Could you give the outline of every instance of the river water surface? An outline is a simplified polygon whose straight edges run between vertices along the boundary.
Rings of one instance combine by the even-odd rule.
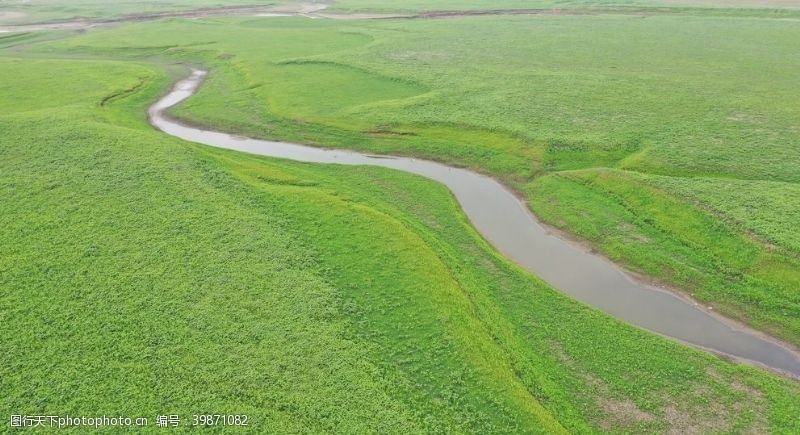
[[[148,111],[152,125],[168,134],[190,141],[217,147],[273,157],[316,163],[381,166],[420,175],[440,182],[450,189],[473,225],[502,254],[557,288],[580,300],[629,323],[712,351],[763,365],[800,378],[800,356],[786,347],[748,328],[737,326],[709,312],[694,302],[634,278],[609,261],[551,233],[537,221],[526,205],[501,183],[489,177],[467,170],[415,158],[376,156],[349,151],[325,149],[288,143],[252,139],[183,125],[165,116],[164,111],[193,95],[201,84],[206,73],[195,69],[189,77],[178,82],[172,91],[150,107]]]

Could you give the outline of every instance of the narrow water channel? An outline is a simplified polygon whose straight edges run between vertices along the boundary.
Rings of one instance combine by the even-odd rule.
[[[450,189],[473,225],[499,252],[563,292],[631,324],[716,352],[757,363],[800,378],[800,357],[794,352],[774,341],[746,328],[733,326],[717,316],[711,314],[693,302],[633,278],[611,262],[551,233],[540,224],[524,203],[507,188],[492,178],[467,170],[415,158],[375,156],[349,151],[331,150],[287,143],[252,139],[183,125],[166,117],[164,111],[193,95],[202,83],[206,72],[195,69],[189,77],[178,82],[172,91],[150,107],[148,114],[153,125],[166,133],[188,141],[260,155],[314,163],[381,166],[420,175],[438,181]]]

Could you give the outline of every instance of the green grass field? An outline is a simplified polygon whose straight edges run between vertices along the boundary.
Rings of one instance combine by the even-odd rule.
[[[2,314],[0,408],[8,413],[122,413],[126,415],[209,412],[249,413],[256,427],[273,432],[362,431],[526,432],[685,428],[797,430],[799,385],[752,368],[736,365],[620,324],[557,293],[498,257],[472,230],[443,186],[389,170],[306,165],[253,157],[184,143],[151,130],[144,118],[144,109],[170,82],[163,68],[137,63],[82,60],[42,60],[2,59],[2,195],[4,199],[0,310]]]
[[[684,290],[717,310],[800,345],[800,252],[796,238],[800,217],[796,212],[800,136],[795,73],[800,63],[793,54],[800,32],[794,22],[756,18],[600,16],[485,17],[442,20],[345,22],[295,19],[223,19],[140,24],[88,34],[37,48],[37,52],[173,58],[203,63],[213,69],[208,85],[177,114],[196,123],[257,136],[388,153],[415,155],[463,165],[497,175],[526,195],[535,211],[547,222],[588,241],[613,260]]]
[[[756,368],[733,363],[633,328],[564,296],[499,256],[474,232],[445,188],[424,179],[380,168],[309,165],[250,156],[182,142],[151,129],[144,110],[186,70],[175,62],[205,65],[212,72],[200,93],[175,111],[187,121],[253,136],[438,159],[494,174],[525,195],[540,218],[585,240],[614,260],[683,289],[724,312],[796,344],[800,343],[800,213],[800,136],[796,85],[798,27],[790,21],[747,18],[592,16],[489,17],[412,21],[333,21],[290,18],[222,18],[129,24],[46,40],[12,34],[0,37],[0,300],[0,411],[4,414],[119,414],[155,418],[156,414],[249,413],[254,430],[276,433],[350,433],[721,432],[792,433],[800,431],[800,384]]]

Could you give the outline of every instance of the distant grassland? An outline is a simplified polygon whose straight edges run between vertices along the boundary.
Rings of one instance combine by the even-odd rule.
[[[595,13],[604,11],[615,11],[624,13],[695,14],[794,17],[800,16],[800,0],[432,0],[410,0],[396,1],[374,0],[154,0],[6,0],[0,3],[0,25],[50,22],[77,19],[98,20],[210,8],[263,7],[281,6],[296,9],[304,7],[326,6],[330,12],[390,12],[415,13],[431,11],[462,11],[469,12],[488,11],[509,12],[513,10],[532,9],[546,10],[550,13]]]
[[[800,30],[794,21],[708,17],[641,17],[601,15],[589,16],[494,17],[439,20],[338,22],[289,18],[170,21],[93,32],[37,49],[43,54],[50,50],[110,56],[165,57],[205,63],[213,70],[207,83],[197,96],[176,111],[183,118],[217,128],[262,137],[438,159],[492,173],[524,193],[544,221],[571,232],[616,261],[685,290],[713,308],[800,345],[800,251],[797,238],[800,171],[800,110],[796,71],[800,70],[796,49]]]
[[[599,8],[613,6],[650,6],[673,7],[678,6],[691,7],[740,8],[800,8],[800,1],[796,0],[427,0],[408,0],[393,2],[388,2],[384,0],[337,0],[332,3],[332,8],[346,10],[471,10],[543,8]]]
[[[132,0],[6,0],[0,3],[0,24],[11,24],[52,21],[59,21],[78,18],[85,19],[104,19],[130,15],[150,14],[171,11],[182,11],[203,8],[212,8],[238,6],[269,6],[287,2],[279,0]]]
[[[0,410],[5,414],[140,415],[181,414],[216,412],[250,414],[252,429],[273,433],[370,432],[411,433],[452,432],[490,433],[648,431],[721,431],[798,432],[800,385],[747,366],[735,364],[633,328],[567,298],[498,256],[471,228],[445,187],[418,177],[379,168],[308,165],[245,155],[186,143],[157,132],[146,123],[144,110],[181,71],[129,61],[0,58],[0,234]]]

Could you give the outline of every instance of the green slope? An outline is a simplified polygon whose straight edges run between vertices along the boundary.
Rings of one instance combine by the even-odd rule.
[[[153,131],[144,121],[142,108],[167,86],[166,77],[152,69],[117,63],[3,60],[3,87],[27,89],[34,97],[16,101],[9,91],[2,120],[3,211],[2,326],[2,410],[29,414],[117,414],[154,417],[158,413],[247,413],[259,428],[273,431],[416,432],[437,430],[478,431],[482,428],[561,428],[515,377],[499,350],[475,316],[464,312],[467,299],[437,256],[395,217],[374,211],[374,206],[343,201],[335,187],[315,187],[314,175],[331,178],[336,171],[268,164],[184,144]],[[403,282],[388,276],[368,285],[347,289],[355,293],[425,290],[410,308],[431,310],[406,320],[423,328],[406,368],[388,350],[403,350],[393,341],[383,343],[360,337],[357,318],[347,312],[359,307],[331,276],[334,264],[324,258],[294,213],[309,219],[335,219],[342,216],[368,223],[372,231],[356,231],[344,222],[328,230],[352,235],[348,242],[371,240],[379,256],[404,248],[406,255],[392,254],[406,269],[426,260],[430,271],[411,273]],[[464,384],[449,386],[450,367],[463,369]],[[133,95],[107,103],[107,96],[137,88]],[[386,324],[372,333],[398,331],[399,324]],[[439,325],[440,316],[452,318],[452,325]],[[451,398],[434,399],[452,387]],[[387,246],[378,245],[376,236],[384,236]]]

